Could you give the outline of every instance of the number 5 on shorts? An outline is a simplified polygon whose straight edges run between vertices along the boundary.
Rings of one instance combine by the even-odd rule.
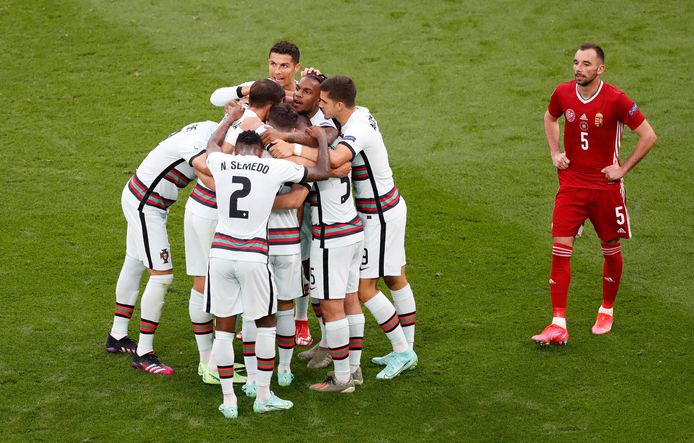
[[[619,225],[623,225],[626,219],[625,218],[624,208],[623,206],[619,206],[615,208],[616,218],[616,220]]]

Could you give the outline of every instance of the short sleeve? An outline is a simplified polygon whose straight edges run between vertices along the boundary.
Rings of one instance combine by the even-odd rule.
[[[641,112],[637,104],[630,99],[625,93],[621,93],[617,102],[617,112],[620,120],[632,130],[634,130],[645,120],[645,116]]]
[[[563,114],[563,110],[560,103],[558,91],[556,87],[551,96],[550,101],[548,108],[548,111],[553,117],[558,118]]]

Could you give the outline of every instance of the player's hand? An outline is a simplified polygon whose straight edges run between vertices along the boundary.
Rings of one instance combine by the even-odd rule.
[[[553,164],[557,169],[562,170],[566,169],[569,167],[570,161],[565,154],[566,153],[560,153],[552,155],[552,160]]]
[[[605,178],[609,181],[616,181],[621,179],[625,174],[625,173],[619,164],[613,164],[602,169],[601,172],[605,174]]]
[[[283,140],[279,139],[272,140],[272,145],[268,151],[274,158],[286,158],[294,155],[294,145],[292,142],[291,144]]]
[[[309,74],[321,75],[321,73],[319,69],[312,67],[308,67],[310,68],[305,68],[301,73],[301,77],[303,77]]]
[[[262,141],[264,145],[270,144],[277,140],[285,140],[286,142],[287,134],[276,130],[276,129],[266,125],[266,129],[261,136]]]
[[[243,114],[244,110],[238,101],[234,100],[228,102],[224,107],[227,118],[232,122],[238,120]]]
[[[320,142],[321,142],[321,140],[326,143],[327,143],[327,141],[325,133],[323,129],[317,126],[311,126],[307,128],[306,128],[305,132],[306,134]]]
[[[352,167],[352,163],[350,162],[345,162],[345,163],[337,168],[333,169],[331,169],[331,176],[334,177],[347,177],[351,173]]]

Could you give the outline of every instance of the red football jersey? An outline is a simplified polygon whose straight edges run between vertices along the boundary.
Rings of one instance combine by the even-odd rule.
[[[575,80],[559,84],[552,95],[548,109],[549,113],[558,119],[563,113],[565,117],[564,134],[564,150],[571,163],[567,169],[558,171],[560,186],[567,186],[597,189],[611,189],[620,186],[620,182],[609,182],[601,171],[605,167],[619,162],[619,153],[624,123],[634,131],[645,119],[638,107],[625,93],[610,85],[601,81],[595,94],[587,99],[580,97]]]

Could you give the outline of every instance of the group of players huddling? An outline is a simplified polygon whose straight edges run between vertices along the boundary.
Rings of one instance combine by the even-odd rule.
[[[169,207],[177,200],[179,190],[198,178],[186,205],[184,221],[186,268],[194,281],[188,309],[200,357],[198,372],[206,383],[221,384],[224,401],[218,408],[227,419],[239,416],[233,385],[235,378],[234,347],[238,315],[242,315],[243,356],[246,373],[243,394],[255,398],[253,409],[257,413],[289,409],[293,402],[279,398],[270,389],[278,346],[277,384],[285,387],[292,383],[291,363],[298,325],[306,325],[307,291],[321,327],[321,340],[316,346],[298,355],[313,369],[334,365],[323,381],[309,386],[312,391],[349,393],[364,382],[360,366],[365,321],[360,302],[368,308],[392,344],[392,353],[371,360],[384,367],[375,378],[391,379],[418,364],[413,348],[416,310],[412,290],[405,276],[405,232],[407,207],[394,182],[385,146],[376,121],[367,109],[356,105],[356,86],[345,75],[327,78],[315,69],[304,70],[298,83],[294,78],[301,70],[299,49],[290,42],[279,42],[269,50],[269,78],[218,89],[210,96],[213,105],[226,107],[222,122],[195,122],[170,135],[148,154],[122,192],[122,207],[127,223],[126,255],[116,287],[114,323],[105,343],[108,353],[133,353],[132,367],[149,373],[171,375],[174,371],[154,354],[153,339],[161,317],[165,294],[174,277],[166,224]],[[150,275],[141,299],[140,337],[137,343],[128,337],[128,325],[139,295],[140,280],[146,269]],[[376,286],[381,277],[392,294],[393,303]],[[298,313],[295,323],[295,300]]]

